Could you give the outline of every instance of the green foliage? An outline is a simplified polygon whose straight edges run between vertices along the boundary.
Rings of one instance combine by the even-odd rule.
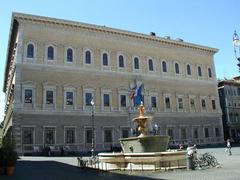
[[[4,137],[2,143],[1,152],[2,150],[2,157],[0,154],[0,158],[2,158],[2,160],[5,164],[7,166],[15,166],[18,156],[17,158],[17,154],[15,150],[15,142],[14,140],[9,133],[5,136]]]
[[[0,148],[0,167],[3,167],[4,165],[4,153],[3,148]]]

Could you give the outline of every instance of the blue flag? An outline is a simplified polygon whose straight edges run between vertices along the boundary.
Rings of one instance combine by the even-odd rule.
[[[142,98],[142,94],[143,84],[141,84],[138,88],[137,86],[136,93],[134,99],[134,104],[135,106],[139,106],[141,104]]]

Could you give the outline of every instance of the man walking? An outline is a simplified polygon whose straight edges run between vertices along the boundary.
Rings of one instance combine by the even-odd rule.
[[[226,146],[227,150],[229,156],[232,155],[231,150],[231,144],[230,139],[227,139],[227,148]]]

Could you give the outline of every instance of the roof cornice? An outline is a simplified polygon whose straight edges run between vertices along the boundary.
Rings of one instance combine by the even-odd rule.
[[[188,48],[195,49],[208,52],[214,54],[219,51],[218,50],[218,49],[200,45],[195,44],[176,40],[163,38],[161,37],[149,35],[123,30],[108,27],[79,22],[48,17],[40,16],[13,12],[13,17],[17,20],[22,20],[36,22],[40,23],[44,23],[63,26],[76,28],[80,28],[82,29],[96,31],[104,33],[108,33],[118,35],[134,38],[138,39],[149,40],[155,42],[159,42],[165,44],[178,46]]]

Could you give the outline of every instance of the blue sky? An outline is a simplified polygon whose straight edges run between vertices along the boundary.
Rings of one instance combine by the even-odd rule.
[[[11,17],[12,12],[19,12],[77,21],[100,25],[148,34],[151,32],[155,32],[157,36],[163,37],[167,35],[174,39],[179,38],[183,39],[188,42],[194,43],[219,49],[219,51],[215,56],[215,63],[217,78],[221,79],[225,78],[231,78],[235,76],[239,76],[237,65],[236,67],[237,62],[234,56],[232,41],[232,36],[235,29],[240,36],[239,14],[240,0],[197,0],[143,0],[33,0],[15,0],[7,1],[1,2],[0,13],[0,62],[0,87],[2,91],[3,84],[4,72],[8,42]],[[0,122],[3,118],[4,98],[4,94],[0,92]]]

